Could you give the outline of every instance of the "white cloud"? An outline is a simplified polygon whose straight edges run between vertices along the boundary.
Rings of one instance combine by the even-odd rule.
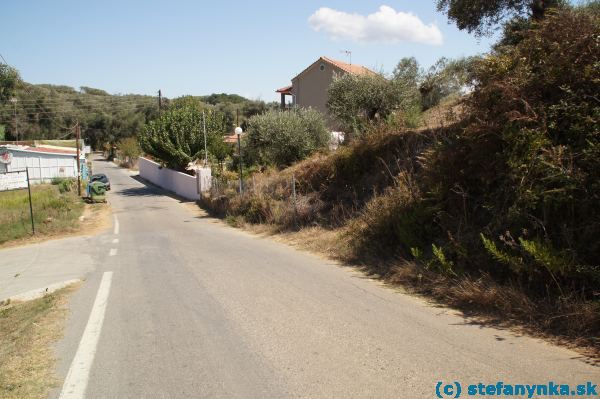
[[[443,40],[441,32],[435,24],[425,25],[415,13],[397,12],[389,6],[383,5],[376,12],[366,16],[355,13],[349,13],[325,7],[321,7],[309,17],[308,21],[311,27],[317,32],[324,31],[331,38],[335,40],[350,40],[358,42],[369,43],[377,42],[384,43],[412,42],[436,45],[441,45]]]

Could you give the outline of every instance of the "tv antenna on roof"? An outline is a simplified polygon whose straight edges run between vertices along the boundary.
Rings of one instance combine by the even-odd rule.
[[[349,64],[352,65],[352,51],[348,50],[340,50],[340,53],[344,53],[345,55],[349,57]]]

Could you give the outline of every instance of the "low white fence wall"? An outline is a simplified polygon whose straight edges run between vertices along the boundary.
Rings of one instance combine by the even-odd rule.
[[[166,168],[162,167],[157,163],[145,158],[139,158],[138,164],[140,177],[162,188],[175,193],[184,198],[192,200],[196,200],[200,198],[200,192],[208,191],[210,188],[210,169],[201,169],[196,176],[192,176]]]

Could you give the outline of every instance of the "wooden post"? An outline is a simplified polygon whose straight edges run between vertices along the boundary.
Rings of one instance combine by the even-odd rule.
[[[32,234],[35,235],[35,229],[33,213],[32,204],[31,192],[30,185],[30,180],[29,176],[28,167],[26,167],[27,184],[28,190],[29,203],[30,213],[32,232]]]

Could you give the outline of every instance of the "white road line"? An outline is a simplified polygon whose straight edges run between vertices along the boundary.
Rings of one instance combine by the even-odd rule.
[[[101,332],[111,285],[113,272],[105,272],[103,276],[84,332],[64,383],[59,399],[83,399],[85,396],[89,375],[95,357],[98,342]]]
[[[115,256],[117,253],[117,249],[115,248],[111,248],[109,254],[109,256]]]
[[[114,244],[118,244],[119,243],[119,239],[117,238],[116,238],[112,240],[113,245]]]
[[[114,215],[114,234],[117,235],[119,234],[119,223],[118,219],[116,215]]]

